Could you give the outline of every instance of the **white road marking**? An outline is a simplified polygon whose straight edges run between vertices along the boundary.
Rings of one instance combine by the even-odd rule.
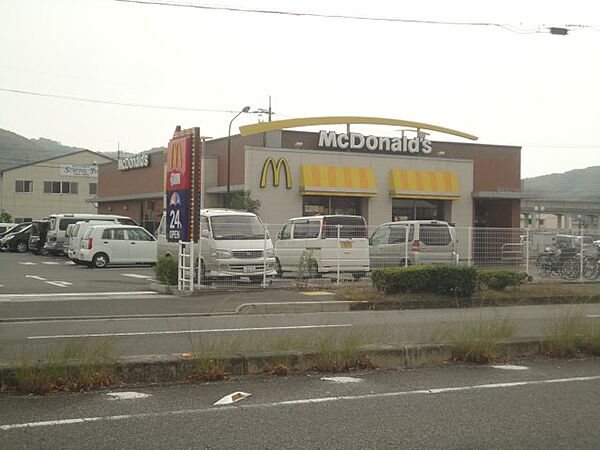
[[[49,265],[57,265],[61,264],[59,262],[51,261],[46,261],[42,262],[42,264]]]
[[[335,295],[331,292],[321,291],[310,291],[306,292],[302,292],[301,294],[308,296],[316,296]]]
[[[293,400],[268,403],[249,404],[242,407],[234,406],[225,406],[218,408],[211,408],[178,410],[161,412],[77,418],[0,425],[0,430],[5,431],[16,429],[63,425],[104,421],[114,421],[132,419],[164,417],[178,415],[186,415],[208,413],[220,413],[228,411],[241,411],[249,409],[263,409],[275,407],[327,403],[339,401],[349,401],[399,397],[417,395],[443,394],[449,392],[455,392],[528,386],[551,384],[594,381],[600,380],[600,375],[594,376],[512,382],[430,389],[425,389],[350,396],[338,396]]]
[[[46,281],[47,284],[50,284],[59,287],[67,287],[74,284],[66,281]]]
[[[213,406],[217,406],[228,405],[235,403],[246,398],[250,397],[252,394],[238,391],[224,397],[219,400],[213,404]]]
[[[18,262],[19,264],[24,265],[36,265],[36,263],[34,262]]]
[[[76,265],[76,263],[72,261],[68,261],[63,263],[65,264],[63,265]]]
[[[134,278],[147,279],[153,279],[154,277],[150,275],[134,274],[127,273],[125,274],[121,274],[122,276]]]
[[[268,327],[231,328],[213,329],[182,330],[156,331],[129,332],[113,333],[95,333],[83,334],[61,335],[52,335],[28,336],[28,340],[53,339],[58,339],[92,337],[134,336],[153,335],[195,334],[200,333],[232,332],[245,331],[262,331],[285,330],[312,329],[352,327],[352,324],[333,324],[331,325],[311,325]]]
[[[590,314],[585,317],[592,318],[596,318],[600,317],[600,314]]]
[[[139,296],[144,295],[148,295],[153,296],[159,294],[154,291],[126,291],[124,292],[103,292],[81,293],[56,293],[24,294],[0,294],[0,303],[6,303],[13,302],[17,303],[26,302],[53,301],[59,299],[63,301],[70,300],[78,300],[82,299],[89,300],[101,297],[101,298],[113,296],[131,296],[135,295]]]
[[[350,377],[339,376],[337,377],[322,377],[321,380],[324,381],[328,381],[336,383],[344,384],[351,383],[358,383],[363,381],[363,379]]]
[[[30,278],[35,279],[41,281],[46,281],[47,279],[40,276],[32,275],[25,275],[26,278]]]
[[[105,394],[110,397],[111,400],[124,400],[137,399],[146,398],[152,396],[149,394],[141,393],[130,391],[125,391],[121,392],[109,392]]]
[[[507,365],[493,365],[491,366],[492,368],[508,370],[526,370],[530,369],[526,366],[512,365]]]

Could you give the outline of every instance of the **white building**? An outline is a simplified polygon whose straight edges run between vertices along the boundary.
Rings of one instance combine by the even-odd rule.
[[[112,159],[91,151],[84,150],[7,169],[0,174],[0,211],[5,211],[11,215],[16,222],[29,221],[33,219],[43,218],[54,213],[97,213],[97,205],[90,200],[95,198],[97,190],[98,165],[113,161]]]

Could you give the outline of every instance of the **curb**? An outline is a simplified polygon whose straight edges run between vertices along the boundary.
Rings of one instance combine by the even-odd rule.
[[[217,361],[222,368],[223,374],[241,376],[273,373],[273,369],[284,364],[289,370],[303,372],[314,371],[320,357],[318,353],[284,352],[250,356],[239,355],[222,359],[216,358],[208,360],[199,358],[193,359],[180,354],[162,355],[148,355],[141,357],[129,357],[121,359],[112,365],[103,366],[122,383],[161,383],[183,381],[191,379],[202,380],[202,368]],[[403,346],[389,345],[367,347],[359,351],[360,355],[379,369],[404,369],[445,364],[453,361],[453,348],[451,344],[424,344]],[[544,344],[541,340],[508,341],[499,346],[498,351],[504,358],[528,357],[540,355]],[[8,386],[13,386],[16,368],[0,365],[0,381]],[[77,367],[77,363],[66,365],[69,367]]]
[[[352,305],[360,302],[336,301],[328,301],[320,302],[313,301],[309,302],[285,302],[263,303],[248,303],[237,306],[235,313],[239,315],[274,314],[299,313],[339,312],[346,312],[351,311]]]

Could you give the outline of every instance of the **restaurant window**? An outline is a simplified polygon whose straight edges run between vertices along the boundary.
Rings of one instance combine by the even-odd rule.
[[[415,220],[446,220],[445,213],[446,200],[407,199],[392,199],[392,221]]]
[[[361,215],[361,197],[322,196],[303,196],[303,216],[321,215],[328,214]]]
[[[92,182],[90,183],[89,184],[89,195],[96,195],[97,193],[97,183],[93,182]]]

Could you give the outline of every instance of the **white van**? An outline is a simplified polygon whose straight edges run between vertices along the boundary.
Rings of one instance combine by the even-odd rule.
[[[59,254],[66,251],[66,230],[69,224],[74,224],[80,221],[84,221],[95,220],[111,222],[118,222],[127,225],[138,225],[134,220],[126,216],[110,215],[88,214],[79,214],[53,214],[48,217],[49,225],[45,247],[51,254]]]
[[[447,222],[434,220],[415,220],[384,223],[378,226],[370,237],[369,243],[370,263],[372,268],[438,263],[445,264],[456,264],[458,260],[458,255],[456,251],[456,243],[455,230]]]
[[[351,273],[355,279],[363,278],[369,271],[369,249],[367,235],[367,227],[365,219],[361,216],[343,215],[321,215],[315,216],[292,218],[288,222],[278,234],[278,239],[275,244],[275,252],[278,276],[286,272],[297,272],[303,255],[310,254],[307,270],[309,277],[315,277],[327,273],[337,273],[339,266],[339,271],[345,273]]]
[[[202,209],[201,214],[200,225],[201,243],[201,274],[202,282],[226,278],[233,279],[247,277],[252,283],[261,283],[265,274],[270,277],[276,275],[273,245],[269,235],[259,217],[252,213],[241,211],[225,209]],[[166,238],[166,216],[163,215],[157,234],[158,243],[157,248],[157,255],[159,259],[166,256],[178,257],[178,242],[168,242]]]

